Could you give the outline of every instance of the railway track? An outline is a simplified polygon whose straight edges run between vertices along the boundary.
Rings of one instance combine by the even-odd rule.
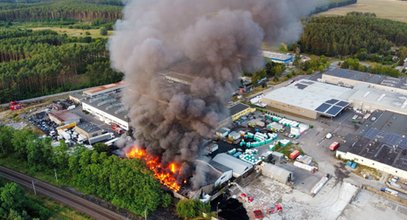
[[[17,183],[29,189],[33,189],[33,180],[35,187],[36,193],[42,194],[68,206],[97,220],[117,220],[126,219],[126,218],[110,210],[96,204],[64,190],[47,183],[7,168],[0,166],[0,176]]]

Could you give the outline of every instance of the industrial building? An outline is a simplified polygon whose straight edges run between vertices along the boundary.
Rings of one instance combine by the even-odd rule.
[[[234,121],[238,120],[241,117],[248,114],[255,112],[256,110],[255,108],[251,108],[250,106],[241,103],[237,103],[229,108],[230,116],[233,122]]]
[[[294,58],[293,55],[289,54],[278,53],[269,51],[263,51],[263,56],[266,58],[270,59],[272,62],[286,64],[284,65],[289,65],[293,63],[294,62]]]
[[[66,110],[60,111],[53,111],[55,110],[48,112],[49,119],[54,122],[58,125],[65,125],[73,123],[79,123],[80,119],[81,118],[77,115]]]
[[[350,104],[346,101],[352,93],[352,89],[328,84],[315,81],[307,80],[303,79],[288,86],[273,90],[263,97],[262,102],[273,108],[304,117],[315,119],[320,115],[331,117],[335,117]]]
[[[190,86],[194,79],[194,78],[189,75],[188,75],[173,71],[169,71],[164,73],[163,74],[164,78],[170,82],[175,83],[177,83],[185,85]]]
[[[361,84],[363,85],[355,85],[353,89],[354,93],[348,98],[348,100],[354,108],[367,112],[371,112],[377,110],[386,111],[390,111],[398,113],[407,115],[407,95],[395,92],[391,92],[387,90],[383,90]]]
[[[113,123],[125,130],[129,130],[128,115],[127,117],[128,112],[121,102],[121,93],[110,93],[91,98],[87,98],[82,100],[82,109],[88,112],[96,117],[100,120],[108,124],[112,124]]]
[[[95,137],[100,135],[103,133],[103,129],[102,129],[98,126],[92,123],[88,122],[79,122],[74,129],[76,132],[84,137],[88,140],[93,137]]]
[[[322,75],[321,81],[324,82],[349,87],[353,87],[359,85],[365,85],[369,87],[369,88],[373,88],[378,89],[383,91],[399,93],[400,94],[407,95],[407,78],[403,77],[397,78],[381,75],[362,72],[352,70],[337,68],[332,70],[328,71]]]
[[[261,169],[262,175],[272,178],[284,184],[286,184],[293,181],[294,179],[293,173],[283,168],[270,163],[263,163]]]
[[[366,125],[365,125],[359,130],[357,134],[349,134],[346,138],[346,142],[336,150],[336,156],[341,159],[350,160],[355,162],[378,170],[396,176],[407,179],[407,116],[387,111],[384,112],[379,111],[372,113]]]
[[[85,91],[81,94],[70,95],[70,99],[79,104],[82,104],[82,110],[87,112],[96,117],[100,120],[108,124],[116,124],[121,128],[125,130],[129,130],[128,116],[127,118],[128,111],[123,105],[121,101],[122,90],[124,86],[124,83],[120,82],[121,83],[111,84],[94,88]]]
[[[274,90],[270,92],[263,97],[262,102],[272,108],[304,117],[315,119],[321,115],[329,117],[335,117],[350,104],[354,108],[366,112],[371,112],[377,110],[394,112],[407,115],[407,82],[405,78],[394,78],[349,70],[336,69],[322,75],[321,81],[301,80],[293,83],[285,87]]]
[[[353,107],[363,111],[370,112],[375,110],[390,111],[407,115],[407,78],[397,78],[381,75],[373,74],[351,70],[337,68],[329,71],[322,75],[321,81],[324,82],[347,87],[351,88],[355,91],[347,100],[352,103]]]
[[[237,178],[241,176],[250,171],[253,167],[253,165],[236,158],[225,153],[219,153],[221,154],[217,154],[212,160],[213,161],[224,166],[225,167],[230,169],[233,170],[233,177]]]
[[[207,164],[208,166],[208,171],[206,174],[207,182],[209,183],[213,183],[215,188],[216,187],[223,185],[226,182],[230,180],[233,176],[233,171],[232,169],[225,166],[212,160]]]
[[[124,81],[119,81],[121,82],[105,85],[89,89],[84,91],[83,94],[86,96],[91,98],[96,96],[101,95],[108,93],[115,92],[120,92],[125,86],[125,85]]]
[[[224,119],[219,122],[218,126],[218,130],[222,128],[222,127],[226,127],[231,123],[234,121],[238,120],[241,117],[248,114],[255,112],[256,110],[255,108],[251,108],[251,107],[245,104],[239,103],[236,104],[236,103],[228,107],[230,116],[225,117]]]

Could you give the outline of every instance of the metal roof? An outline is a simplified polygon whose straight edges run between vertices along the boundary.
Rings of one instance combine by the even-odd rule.
[[[83,94],[89,96],[94,96],[110,92],[116,90],[122,89],[126,86],[125,85],[124,81],[121,81],[117,83],[107,84],[109,85],[104,85],[92,88],[89,89],[84,91]]]
[[[386,164],[400,169],[407,170],[407,116],[387,111],[383,112],[378,111],[373,113],[369,118],[377,118],[375,121],[369,120],[358,130],[356,134],[349,134],[346,138],[346,142],[338,150],[342,152],[348,152]]]
[[[81,123],[77,124],[77,127],[83,130],[88,133],[91,133],[103,130],[98,126],[97,125],[90,122],[79,122]]]
[[[269,51],[263,51],[263,56],[270,59],[275,60],[284,61],[286,61],[284,62],[289,61],[293,59],[293,56],[289,54],[278,53]]]
[[[229,110],[230,111],[230,115],[234,115],[247,109],[251,107],[249,106],[241,103],[237,103],[239,104],[236,104],[230,107]]]
[[[337,68],[328,71],[324,74],[338,77],[343,78],[359,81],[375,84],[386,86],[390,87],[403,89],[407,90],[407,78],[405,77],[396,78],[383,75],[375,74],[346,69]]]
[[[82,99],[82,102],[109,114],[120,119],[124,121],[128,120],[127,116],[128,112],[124,107],[121,101],[121,92],[117,92],[119,93],[111,93],[99,96],[95,98],[88,98]]]
[[[65,121],[72,120],[76,121],[80,120],[80,116],[77,115],[66,110],[58,111],[53,111],[55,110],[51,111],[48,114],[53,116],[59,120],[63,122]]]
[[[273,90],[265,95],[263,99],[267,99],[276,101],[290,105],[295,106],[314,111],[324,114],[329,115],[337,115],[338,107],[342,109],[349,105],[349,103],[345,101],[353,93],[352,89],[329,84],[304,79],[299,81],[288,86]],[[332,102],[333,104],[329,103]]]
[[[247,172],[248,171],[254,166],[237,158],[236,158],[225,153],[220,153],[213,158],[213,161],[218,163],[228,168],[232,169],[234,174],[238,176],[240,176]]]
[[[273,178],[283,183],[286,183],[293,174],[289,171],[285,169],[269,163],[263,163],[262,166],[262,174],[269,177]]]
[[[349,98],[349,102],[353,102],[357,101],[365,104],[372,104],[380,110],[387,110],[403,114],[407,114],[407,95],[395,92],[392,92],[370,87],[366,85],[358,85],[354,87],[355,92]]]

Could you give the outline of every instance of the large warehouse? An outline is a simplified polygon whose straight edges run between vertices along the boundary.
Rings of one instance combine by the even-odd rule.
[[[322,81],[325,82],[337,85],[340,85],[349,87],[353,87],[359,85],[364,85],[377,89],[385,91],[398,93],[402,94],[407,95],[407,78],[403,77],[397,78],[381,75],[362,72],[352,70],[337,68],[332,70],[328,71],[322,75]]]
[[[354,86],[354,93],[350,96],[348,100],[354,108],[359,109],[363,111],[371,112],[375,110],[390,111],[398,113],[407,115],[407,95],[399,93],[393,92],[388,91],[375,88],[363,84]]]
[[[121,102],[121,93],[110,93],[91,98],[87,98],[82,100],[82,109],[97,117],[100,120],[108,124],[112,124],[112,123],[116,124],[125,130],[129,130],[129,126],[127,114],[128,112]]]
[[[369,120],[367,124],[360,129],[357,134],[350,134],[346,137],[346,141],[336,152],[336,156],[342,159],[354,161],[358,163],[402,178],[407,179],[407,122],[407,116],[387,111],[385,112],[375,112],[370,116],[376,120]]]
[[[337,69],[324,74],[319,82],[307,80],[302,80],[293,83],[285,87],[274,90],[265,95],[262,101],[272,108],[297,115],[309,118],[314,119],[321,115],[329,117],[335,117],[345,108],[349,105],[356,109],[366,112],[371,112],[377,110],[394,112],[407,115],[407,82],[405,78],[394,78],[349,70]]]
[[[293,55],[289,54],[278,53],[269,51],[263,51],[263,55],[264,57],[269,59],[273,62],[277,63],[281,63],[287,65],[291,64],[294,62],[294,58]]]
[[[250,164],[234,157],[225,153],[219,153],[221,154],[217,154],[213,159],[213,161],[223,166],[232,170],[233,172],[233,177],[237,178],[244,175],[246,173],[250,171],[253,167],[254,166]]]
[[[288,86],[273,90],[263,97],[262,102],[273,108],[297,115],[309,118],[316,119],[320,114],[329,117],[335,117],[350,104],[346,101],[352,93],[352,89],[304,79],[291,84]]]
[[[87,90],[80,94],[70,95],[70,99],[77,103],[81,103],[83,110],[95,116],[100,120],[108,124],[115,124],[121,127],[122,129],[127,130],[129,129],[128,117],[127,116],[128,111],[123,105],[121,101],[122,90],[124,87],[124,83],[120,82],[119,83],[111,84],[103,86],[97,87]]]

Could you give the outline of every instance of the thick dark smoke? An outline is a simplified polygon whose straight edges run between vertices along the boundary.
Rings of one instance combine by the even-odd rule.
[[[295,41],[302,31],[300,18],[309,14],[314,7],[315,0],[135,0],[129,2],[124,10],[124,18],[115,24],[115,32],[110,41],[111,60],[114,68],[124,73],[127,86],[122,100],[129,109],[129,115],[137,144],[146,147],[149,152],[161,156],[163,162],[176,161],[184,165],[184,175],[190,175],[192,171],[187,167],[193,167],[193,162],[198,155],[203,138],[211,138],[219,122],[228,115],[226,105],[237,86],[242,72],[256,70],[264,64],[261,48],[263,42],[273,45],[283,42],[289,43]],[[163,76],[172,72],[181,73],[181,77],[190,84],[169,82]]]

